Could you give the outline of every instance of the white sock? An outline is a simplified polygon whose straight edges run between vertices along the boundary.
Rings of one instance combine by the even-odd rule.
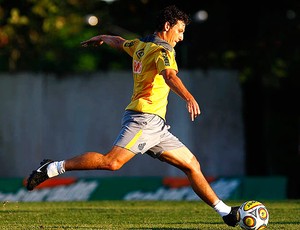
[[[231,207],[225,204],[223,201],[219,200],[219,202],[214,206],[213,207],[216,212],[221,216],[223,217],[224,216],[228,215],[230,213],[231,209]]]
[[[64,161],[55,161],[48,165],[47,170],[47,174],[49,178],[51,178],[59,175],[64,173],[65,171],[64,165]]]

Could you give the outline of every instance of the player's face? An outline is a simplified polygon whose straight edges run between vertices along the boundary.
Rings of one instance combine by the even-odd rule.
[[[183,40],[185,29],[185,24],[184,22],[179,20],[173,27],[167,27],[166,34],[166,39],[169,44],[173,47],[175,47],[177,43]]]

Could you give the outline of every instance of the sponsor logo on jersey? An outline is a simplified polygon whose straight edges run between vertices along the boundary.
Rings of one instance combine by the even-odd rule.
[[[144,49],[141,49],[137,51],[136,54],[139,59],[144,55]]]
[[[170,66],[170,64],[168,56],[166,50],[162,50],[162,55],[164,62],[165,66]]]
[[[134,45],[134,41],[130,41],[132,42],[125,42],[124,47],[130,47]]]
[[[142,62],[135,60],[133,60],[133,73],[135,73],[140,74],[142,70]]]

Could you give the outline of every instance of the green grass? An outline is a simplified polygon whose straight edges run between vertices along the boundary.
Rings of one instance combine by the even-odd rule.
[[[220,217],[209,207],[202,202],[189,202],[147,201],[98,201],[96,202],[49,202],[27,203],[3,203],[0,212],[0,229],[6,229],[10,230],[19,229],[85,229],[155,229],[159,230],[166,229],[220,229],[224,230],[229,229],[235,229],[225,226]],[[270,214],[269,229],[277,229],[300,230],[300,200],[294,201],[264,202],[268,209]],[[233,202],[227,202],[231,205],[236,205],[241,203]],[[234,228],[239,230],[239,227]]]

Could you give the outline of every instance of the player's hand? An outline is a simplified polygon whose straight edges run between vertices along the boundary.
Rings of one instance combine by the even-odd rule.
[[[81,46],[86,47],[91,46],[95,46],[95,47],[103,44],[103,40],[101,39],[101,35],[97,35],[99,36],[95,36],[91,38],[88,40],[81,42]]]
[[[200,115],[200,112],[201,114],[200,108],[196,100],[194,99],[192,99],[186,102],[188,103],[186,104],[188,111],[190,114],[191,120],[194,121],[196,117]]]

